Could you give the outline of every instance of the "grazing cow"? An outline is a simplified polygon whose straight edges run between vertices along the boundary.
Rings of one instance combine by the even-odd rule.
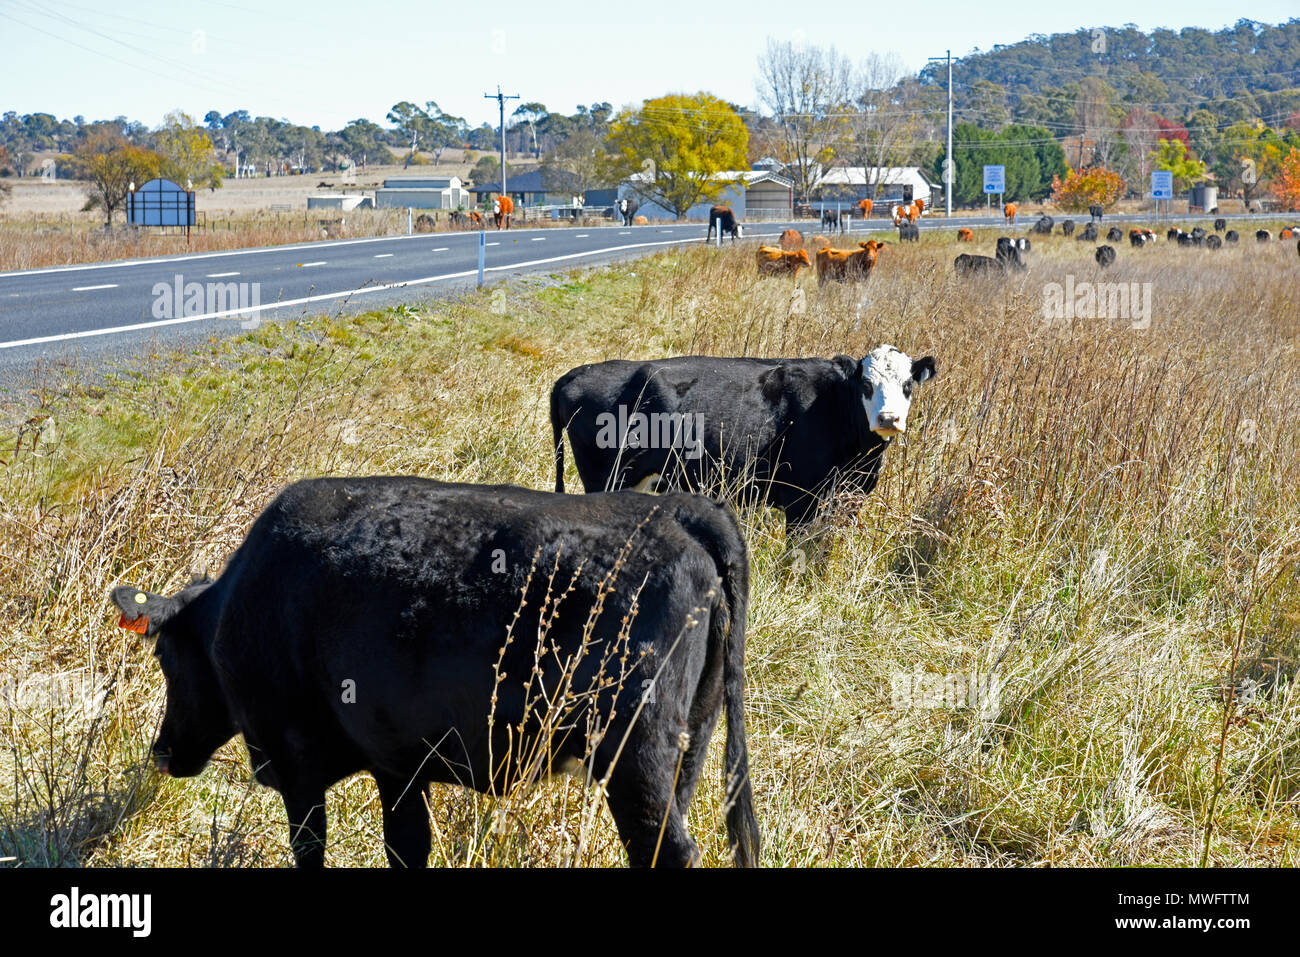
[[[1017,215],[1018,211],[1018,207],[1016,203],[1005,203],[1003,207],[1003,213],[1006,225],[1009,227],[1015,225]]]
[[[1130,245],[1134,248],[1142,248],[1146,243],[1146,237],[1143,230],[1136,228],[1131,228],[1129,232],[1129,237]]]
[[[1116,226],[1113,226],[1108,229],[1106,236],[1108,242],[1121,242],[1123,238],[1123,233],[1120,227]]]
[[[1279,240],[1288,240],[1294,237],[1296,227],[1283,227],[1279,233]]]
[[[484,227],[484,219],[482,213],[476,210],[472,210],[467,213],[472,226]]]
[[[1102,221],[1104,212],[1104,206],[1099,204],[1094,204],[1089,206],[1090,223],[1098,223]]]
[[[1225,233],[1224,238],[1225,242],[1230,243],[1237,243],[1239,239],[1239,236],[1236,230],[1229,230]]]
[[[1198,246],[1203,246],[1207,235],[1206,230],[1199,226],[1193,228],[1190,236],[1192,244]]]
[[[821,225],[837,231],[840,227],[840,211],[824,208],[821,215]]]
[[[618,201],[616,208],[623,226],[630,226],[634,224],[634,220],[639,206],[639,201],[629,197],[624,197]]]
[[[1175,227],[1171,227],[1167,230],[1166,239],[1171,242],[1178,242],[1180,238],[1184,233],[1181,228]]]
[[[819,234],[812,236],[811,242],[814,247],[818,248],[830,246],[830,241],[826,236]]]
[[[1029,250],[1029,240],[1024,238],[1013,239],[1009,237],[999,237],[996,242],[995,257],[1006,266],[1020,271],[1024,271],[1028,268],[1021,254]]]
[[[957,240],[960,242],[973,242],[973,233],[971,229],[967,228],[959,228],[957,234]]]
[[[1096,261],[1101,268],[1107,268],[1113,264],[1116,260],[1117,256],[1116,250],[1110,245],[1102,245],[1096,248],[1095,257]]]
[[[493,201],[493,215],[494,225],[498,230],[504,228],[508,231],[514,208],[513,200],[507,195],[500,195]]]
[[[1080,234],[1076,237],[1076,241],[1095,242],[1099,236],[1098,228],[1091,220],[1080,232]]]
[[[916,201],[906,207],[904,212],[908,222],[914,224],[919,216],[921,211],[920,201]]]
[[[758,248],[756,257],[760,276],[792,273],[797,280],[799,268],[812,265],[806,250],[801,249],[789,251],[780,248],[763,245]]]
[[[898,225],[899,240],[902,241],[919,242],[919,227],[913,223],[903,222]]]
[[[576,368],[559,379],[552,391],[550,410],[556,454],[556,490],[563,491],[563,433],[566,428],[583,487],[589,491],[663,483],[673,488],[716,489],[720,483],[744,500],[780,508],[792,529],[811,523],[824,498],[842,488],[870,493],[877,483],[882,456],[894,436],[905,433],[913,388],[935,376],[935,358],[913,359],[892,346],[882,345],[860,360],[847,356],[784,359],[685,357],[646,361],[614,360]],[[655,441],[655,422],[682,422],[699,422],[689,443]],[[650,422],[651,440],[646,442],[644,422]],[[670,429],[666,425],[658,434],[662,440]]]
[[[1042,215],[1032,228],[1031,232],[1042,235],[1050,235],[1054,227],[1054,220],[1051,216]]]
[[[1070,236],[1073,234],[1075,225],[1074,221],[1068,219],[1063,221],[1062,226],[1062,234],[1065,236]]]
[[[803,236],[799,231],[792,229],[787,229],[782,232],[779,241],[780,248],[787,251],[801,248],[803,245]]]
[[[859,201],[857,205],[863,219],[869,219],[874,208],[874,203],[870,198],[866,198]]]
[[[1212,234],[1206,237],[1205,244],[1208,249],[1215,250],[1221,249],[1223,245],[1223,240],[1216,234]]]
[[[819,285],[829,281],[852,281],[868,279],[884,243],[873,240],[859,242],[859,250],[844,250],[826,247],[817,250],[816,257]]]
[[[742,235],[740,227],[731,208],[723,205],[716,205],[710,208],[708,230],[706,234],[706,242],[711,238],[716,228],[720,239],[724,232],[730,235],[733,242]]]
[[[1265,229],[1258,229],[1255,234],[1257,242],[1262,243],[1271,241],[1272,235],[1270,231]]]
[[[1226,220],[1223,218],[1216,218],[1213,223],[1214,232],[1223,232],[1226,228]]]
[[[362,770],[373,775],[378,787],[388,861],[395,866],[424,867],[432,845],[424,796],[430,783],[454,783],[497,795],[557,772],[576,771],[607,781],[606,799],[631,865],[691,865],[698,855],[684,822],[720,709],[726,709],[727,826],[738,864],[756,864],[759,836],[749,789],[743,710],[743,657],[748,580],[746,543],[730,510],[697,496],[603,495],[582,499],[510,486],[450,484],[415,477],[315,478],[290,485],[260,515],[219,579],[197,581],[170,598],[122,586],[111,592],[124,626],[153,638],[167,687],[165,712],[152,755],[161,773],[176,777],[197,776],[218,747],[242,733],[257,781],[282,793],[297,865],[323,867],[326,836],[325,792],[333,783]]]

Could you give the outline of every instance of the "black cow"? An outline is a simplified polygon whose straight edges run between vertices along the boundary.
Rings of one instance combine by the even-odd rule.
[[[1066,236],[1070,236],[1074,233],[1075,224],[1073,220],[1066,219],[1062,224],[1062,234]]]
[[[1297,249],[1299,255],[1300,253],[1300,241],[1298,241],[1297,244]]]
[[[1198,246],[1204,246],[1207,235],[1207,231],[1201,227],[1194,227],[1190,235],[1192,244]]]
[[[1265,229],[1257,229],[1255,236],[1258,243],[1265,243],[1271,241],[1272,235],[1270,231]]]
[[[631,865],[688,865],[698,856],[684,823],[720,707],[726,708],[727,825],[738,864],[756,864],[760,841],[748,781],[743,709],[743,656],[748,585],[747,552],[739,527],[727,508],[689,494],[657,497],[625,493],[576,498],[514,487],[450,484],[414,477],[318,478],[290,485],[261,514],[219,579],[198,581],[170,598],[122,586],[111,593],[126,626],[153,638],[167,685],[166,709],[153,753],[160,772],[179,778],[199,774],[216,748],[242,733],[257,780],[283,794],[298,866],[324,865],[326,788],[357,771],[370,771],[378,785],[388,860],[393,866],[425,866],[432,842],[423,797],[430,782],[457,783],[494,795],[553,773],[578,771],[607,782],[607,801]]]
[[[575,368],[560,378],[552,389],[550,411],[556,459],[556,491],[564,491],[564,433],[566,429],[585,491],[659,485],[733,492],[744,500],[779,507],[793,528],[811,523],[823,498],[841,487],[869,493],[877,482],[881,460],[893,437],[905,432],[913,388],[935,376],[933,357],[914,360],[892,346],[882,345],[860,361],[851,357],[767,359],[690,356],[648,361],[615,360]]]
[[[706,234],[706,243],[712,236],[715,228],[717,227],[720,239],[723,232],[729,233],[734,242],[741,234],[740,228],[735,218],[734,213],[728,206],[716,205],[710,208],[708,232]]]
[[[1097,204],[1089,205],[1090,222],[1102,222],[1104,211],[1104,206]]]
[[[823,226],[838,230],[841,226],[841,216],[840,211],[824,208],[821,217],[821,223]]]
[[[1223,218],[1216,218],[1213,223],[1214,232],[1223,232],[1226,228],[1226,220]]]
[[[957,274],[964,277],[987,275],[1005,275],[1006,267],[1005,262],[999,258],[964,253],[958,255],[954,260],[954,269]]]
[[[1117,226],[1113,226],[1108,229],[1106,237],[1108,242],[1121,242],[1123,238],[1122,230]]]
[[[624,197],[617,202],[616,209],[621,220],[622,225],[627,226],[633,225],[635,216],[639,207],[639,202],[629,197]]]
[[[1221,249],[1223,245],[1223,239],[1216,234],[1212,234],[1205,238],[1205,244],[1208,249],[1215,250]]]
[[[904,221],[898,225],[899,241],[919,242],[919,227],[915,224]]]
[[[1116,260],[1117,256],[1116,250],[1109,245],[1102,245],[1096,248],[1095,256],[1095,260],[1101,268],[1107,268],[1113,264]]]
[[[1171,242],[1180,242],[1180,237],[1186,234],[1178,227],[1170,227],[1167,231],[1167,240]]]
[[[1050,235],[1054,226],[1054,221],[1052,217],[1043,214],[1032,228],[1032,232],[1042,235]]]
[[[1090,221],[1081,231],[1076,238],[1077,241],[1095,242],[1099,237],[1099,232],[1097,226]]]
[[[1229,230],[1225,233],[1224,240],[1228,243],[1237,243],[1239,239],[1238,233],[1234,230]]]

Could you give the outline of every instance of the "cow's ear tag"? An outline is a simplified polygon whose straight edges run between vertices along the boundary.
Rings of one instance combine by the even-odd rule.
[[[148,623],[148,616],[142,615],[134,619],[127,619],[126,614],[121,614],[118,625],[120,627],[142,635],[146,634]]]
[[[148,599],[146,594],[142,592],[137,592],[134,597],[135,603],[142,605],[146,603]]]

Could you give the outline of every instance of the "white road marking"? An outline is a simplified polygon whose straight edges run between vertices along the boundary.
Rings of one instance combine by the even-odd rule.
[[[73,291],[88,291],[104,289],[117,288],[118,284],[102,284],[100,285],[96,285],[77,287],[73,287]]]
[[[617,234],[620,235],[629,235],[631,231],[621,231]]]
[[[575,238],[588,238],[588,234],[577,234]]]
[[[303,263],[298,264],[300,268],[312,267],[325,265],[327,261],[316,261]]]
[[[484,245],[489,246],[494,246],[501,245],[499,244],[501,243],[493,241],[495,242],[488,242]]]
[[[446,280],[476,276],[477,269],[371,286],[339,292],[321,294],[247,308],[237,308],[211,313],[105,328],[58,334],[0,343],[0,350],[144,330],[232,316],[244,317],[260,312],[324,301],[350,298],[394,289],[427,284]],[[508,271],[601,254],[641,248],[678,245],[681,240],[628,244],[557,256],[508,265],[488,267],[485,272]],[[703,238],[693,237],[684,242],[703,242]]]
[[[394,255],[390,253],[383,254],[375,254],[373,258],[390,258]]]
[[[448,251],[450,247],[439,247],[432,250],[434,252]]]
[[[535,242],[540,241],[545,241],[545,237],[534,237],[530,240]]]
[[[241,273],[237,271],[232,271],[230,272],[226,272],[211,274],[207,274],[206,278],[223,278],[237,276]]]

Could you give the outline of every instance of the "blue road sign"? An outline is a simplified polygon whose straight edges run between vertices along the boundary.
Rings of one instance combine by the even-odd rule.
[[[1151,178],[1152,198],[1156,200],[1171,200],[1173,196],[1173,178],[1172,171],[1158,171],[1152,171]]]
[[[1005,194],[1005,165],[984,165],[983,170],[984,175],[983,192],[991,194]]]

